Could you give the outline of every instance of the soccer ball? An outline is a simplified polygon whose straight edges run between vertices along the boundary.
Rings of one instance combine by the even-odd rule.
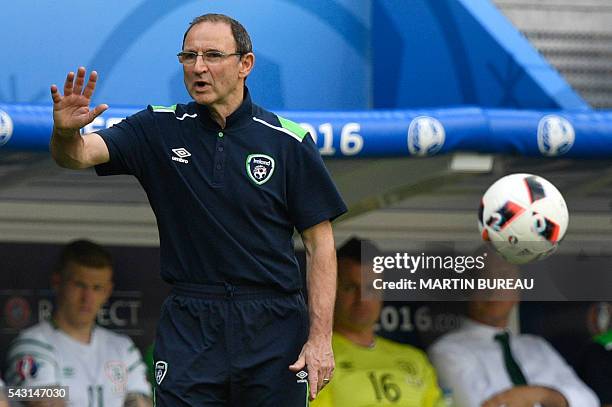
[[[563,197],[553,184],[541,177],[529,174],[511,174],[500,179],[490,186],[482,197],[478,215],[479,229],[483,240],[490,241],[496,250],[508,261],[515,264],[521,264],[545,258],[553,253],[564,236],[568,227],[569,217],[567,206]]]

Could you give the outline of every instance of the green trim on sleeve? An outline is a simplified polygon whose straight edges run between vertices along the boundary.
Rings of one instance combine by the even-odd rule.
[[[175,113],[176,111],[176,104],[169,106],[155,105],[151,105],[152,108],[154,112],[170,112]]]
[[[39,347],[40,347],[51,352],[55,350],[53,346],[49,344],[39,340],[30,338],[23,338],[19,339],[19,338],[12,343],[11,347],[13,348],[17,348],[18,346],[25,345],[33,345]]]
[[[298,124],[290,120],[289,120],[277,115],[277,116],[282,127],[283,128],[291,132],[297,136],[302,141],[307,134],[307,131]]]

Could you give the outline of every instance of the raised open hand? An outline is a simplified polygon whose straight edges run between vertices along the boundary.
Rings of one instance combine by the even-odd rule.
[[[103,104],[96,106],[93,110],[89,107],[91,98],[94,92],[98,75],[96,71],[91,71],[86,87],[85,82],[86,69],[83,67],[79,67],[76,74],[76,81],[74,72],[68,72],[64,86],[64,95],[62,96],[55,84],[51,86],[51,94],[53,101],[53,112],[54,126],[57,134],[61,136],[73,136],[76,131],[90,123],[107,109],[109,105]]]

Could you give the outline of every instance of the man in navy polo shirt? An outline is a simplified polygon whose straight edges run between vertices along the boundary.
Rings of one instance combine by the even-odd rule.
[[[347,210],[326,170],[312,138],[298,125],[253,104],[244,82],[255,62],[249,35],[239,22],[220,14],[207,14],[194,19],[184,36],[183,49],[178,56],[183,66],[185,86],[195,101],[185,105],[151,106],[108,129],[80,136],[79,131],[109,107],[104,104],[88,109],[98,75],[94,70],[85,82],[85,68],[68,74],[62,96],[54,84],[51,89],[54,106],[54,126],[50,152],[60,166],[77,169],[94,166],[99,175],[132,174],[141,182],[156,216],[160,235],[162,277],[173,285],[173,292],[163,305],[154,349],[157,406],[304,406],[331,378],[334,366],[331,344],[332,317],[336,279],[336,262],[331,221]],[[294,227],[301,235],[307,254],[308,311],[300,294],[301,280],[292,241]]]

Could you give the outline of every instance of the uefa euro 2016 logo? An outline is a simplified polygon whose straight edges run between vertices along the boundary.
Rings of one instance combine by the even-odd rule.
[[[8,114],[0,109],[0,147],[7,143],[10,139],[12,135],[13,131],[13,124],[12,120]]]
[[[556,115],[546,115],[539,121],[537,133],[537,139],[539,151],[546,156],[557,156],[562,155],[568,152],[574,144],[575,136],[575,132],[571,123],[563,117]]]
[[[432,117],[426,116],[418,116],[411,121],[408,132],[408,149],[412,155],[421,156],[430,156],[436,154],[443,147],[445,140],[445,131],[443,126],[440,121]]]

